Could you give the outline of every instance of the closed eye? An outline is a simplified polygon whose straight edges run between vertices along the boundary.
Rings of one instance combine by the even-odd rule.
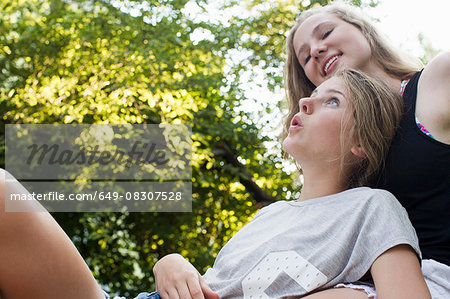
[[[310,60],[311,56],[310,55],[307,55],[306,59],[305,57],[305,64]]]
[[[323,34],[322,39],[324,39],[328,37],[333,30],[334,29],[329,29],[331,30],[328,30]]]

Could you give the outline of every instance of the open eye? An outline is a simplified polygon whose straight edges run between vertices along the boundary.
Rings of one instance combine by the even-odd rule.
[[[333,98],[329,100],[328,103],[330,105],[334,106],[338,106],[340,105],[340,101],[336,98]]]

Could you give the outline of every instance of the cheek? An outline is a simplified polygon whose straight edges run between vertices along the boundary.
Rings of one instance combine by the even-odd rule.
[[[323,79],[318,72],[317,68],[311,61],[304,69],[306,75],[309,80],[316,86],[320,85],[324,81],[324,77]]]
[[[332,129],[328,130],[326,135],[325,143],[331,145],[329,146],[338,147],[340,146],[341,133],[340,128],[334,127]]]
[[[341,131],[341,125],[340,121],[336,120],[324,120],[322,124],[322,130],[323,142],[331,146],[338,146],[340,145]]]
[[[348,36],[347,46],[348,45],[349,45],[354,55],[356,55],[364,59],[369,59],[371,56],[371,49],[369,43],[363,35],[358,31]]]

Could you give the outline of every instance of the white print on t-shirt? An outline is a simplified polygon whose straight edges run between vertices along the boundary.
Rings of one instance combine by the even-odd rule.
[[[270,253],[262,259],[244,279],[242,283],[242,287],[245,298],[253,299],[258,298],[271,298],[271,291],[269,287],[280,287],[286,283],[286,278],[290,278],[296,282],[304,289],[308,292],[326,283],[328,278],[309,262],[294,251],[283,251]]]

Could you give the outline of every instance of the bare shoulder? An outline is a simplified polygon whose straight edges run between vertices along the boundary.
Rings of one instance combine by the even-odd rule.
[[[419,120],[436,139],[444,143],[450,144],[450,52],[446,52],[435,57],[425,68],[419,80],[416,107],[416,114]]]
[[[428,78],[436,80],[445,79],[448,81],[450,78],[450,52],[445,52],[438,55],[429,62],[429,63],[424,70],[422,75],[422,79],[428,79]]]

